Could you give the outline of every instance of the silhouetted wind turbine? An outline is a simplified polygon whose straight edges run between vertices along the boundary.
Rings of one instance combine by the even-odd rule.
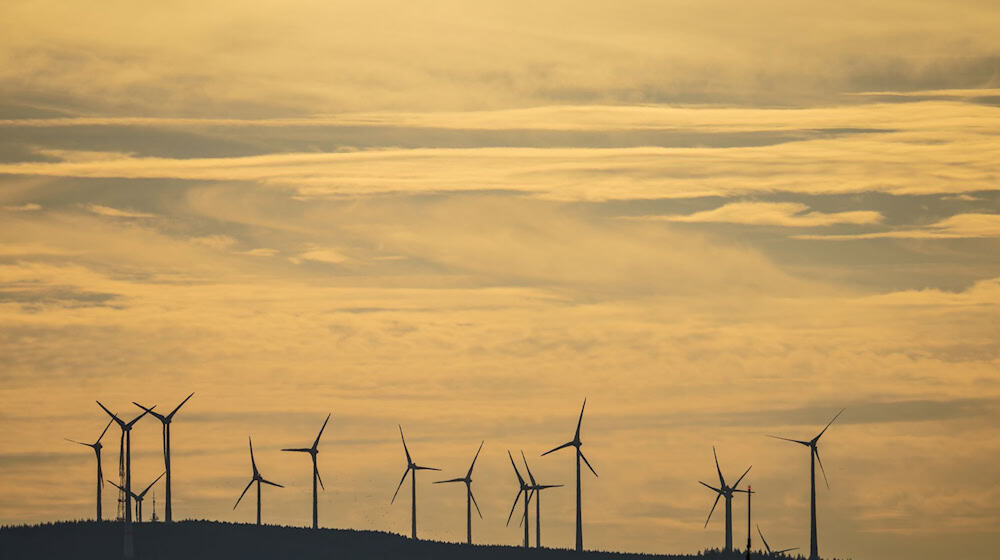
[[[580,461],[581,457],[596,478],[598,475],[580,449],[582,443],[580,436],[582,418],[586,403],[586,399],[584,399],[575,434],[573,440],[557,447],[542,454],[543,456],[563,448],[572,446],[576,448],[576,539],[575,548],[578,552],[583,550],[582,519],[581,488]]]
[[[130,492],[131,496],[136,502],[136,514],[137,522],[142,523],[142,504],[146,494],[160,478],[164,477],[165,471],[152,482],[141,492],[137,494]],[[120,489],[125,490],[112,482],[110,483]]]
[[[782,555],[793,550],[797,550],[798,547],[789,548],[780,550],[772,550],[763,535],[758,525],[756,525],[758,532],[765,547],[769,555]]]
[[[311,457],[313,469],[312,484],[312,528],[318,528],[318,502],[317,481],[325,492],[325,487],[320,476],[317,465],[318,445],[322,434],[332,414],[331,412],[326,418],[315,440],[310,448],[290,448],[282,449],[282,451],[293,452],[300,452],[309,453]]]
[[[441,471],[437,468],[416,465],[413,461],[406,445],[401,425],[399,429],[407,461],[407,466],[390,503],[393,503],[407,475],[411,474],[411,487],[412,491],[411,502],[411,536],[415,541],[417,538],[416,505],[416,497],[415,474],[417,470],[428,470]]]
[[[245,494],[254,483],[257,482],[257,512],[256,523],[259,527],[261,524],[261,483],[268,484],[276,487],[283,488],[283,486],[263,478],[259,472],[255,462],[252,445],[252,439],[248,436],[253,473],[250,481],[234,505],[234,511]]]
[[[508,526],[518,501],[523,492],[524,498],[524,510],[522,520],[524,524],[524,548],[529,548],[529,530],[528,507],[532,491],[531,486],[526,482],[517,468],[515,463],[509,450],[508,451],[509,458],[516,475],[519,482],[519,489],[512,506],[507,522]]]
[[[165,506],[165,516],[164,521],[168,523],[172,522],[172,505],[171,492],[172,486],[170,452],[170,427],[173,417],[178,411],[194,394],[193,392],[187,397],[168,414],[164,416],[134,401],[132,403],[141,408],[162,422],[163,440],[163,452],[166,478],[165,485],[165,493],[166,497]]]
[[[740,483],[749,471],[752,466],[745,471],[732,487],[728,486],[725,481],[718,462],[716,451],[713,445],[713,454],[718,475],[720,487],[716,488],[701,481],[699,483],[718,493],[705,523],[706,527],[717,505],[720,498],[725,497],[725,552],[732,552],[732,516],[731,501],[735,492],[741,492],[746,493],[749,491],[737,489]]]
[[[93,449],[96,455],[97,465],[96,505],[96,521],[102,521],[102,488],[104,483],[101,458],[101,453],[102,447],[101,440],[114,420],[112,418],[108,423],[100,435],[94,443],[85,443],[65,438],[68,442],[76,443]]]
[[[817,462],[819,463],[825,482],[829,489],[829,486],[821,460],[819,456],[817,444],[820,438],[845,409],[840,410],[818,435],[808,441],[797,440],[777,436],[769,435],[768,437],[801,444],[810,448],[810,469],[811,491],[811,519],[810,560],[819,560],[818,547],[817,522],[816,511],[816,500],[815,467]]]
[[[534,478],[523,452],[522,450],[522,458],[531,482],[530,488],[534,493],[536,505],[536,548],[541,548],[540,531],[540,503],[541,491],[545,489],[552,488],[562,487],[562,484],[554,485],[539,485]]]
[[[129,422],[126,423],[105,407],[99,401],[95,401],[119,426],[121,430],[124,442],[125,460],[125,486],[124,490],[125,498],[125,528],[123,540],[123,556],[128,560],[134,556],[134,548],[132,534],[131,491],[131,470],[130,457],[131,439],[130,435],[133,427],[137,421],[147,414],[147,410]]]
[[[472,474],[476,461],[485,441],[482,441],[476,453],[468,471],[464,478],[456,478],[434,482],[435,484],[461,482],[465,483],[467,491],[467,543],[472,545],[472,523],[471,510],[472,504],[475,504],[476,510],[482,520],[482,515],[471,489]]]

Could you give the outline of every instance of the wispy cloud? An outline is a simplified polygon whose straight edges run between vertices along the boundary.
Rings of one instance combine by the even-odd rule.
[[[990,238],[1000,237],[1000,214],[971,214],[958,214],[922,228],[906,229],[856,234],[839,234],[835,235],[807,234],[795,236],[802,239],[833,240],[893,238],[926,239]]]
[[[15,212],[29,212],[41,210],[42,207],[38,204],[34,203],[26,203],[19,205],[13,205],[3,206],[3,209],[8,211]]]
[[[810,211],[807,205],[799,203],[736,202],[727,204],[718,208],[686,215],[643,216],[637,219],[668,221],[690,223],[735,223],[733,224],[803,227],[827,226],[837,224],[870,224],[880,222],[883,217],[879,212],[869,211],[856,211],[829,213]]]
[[[129,210],[123,210],[97,204],[87,204],[84,207],[91,212],[98,215],[117,218],[153,218],[157,216],[154,214]]]

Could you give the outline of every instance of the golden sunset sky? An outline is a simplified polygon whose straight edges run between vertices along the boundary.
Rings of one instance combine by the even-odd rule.
[[[753,514],[772,546],[809,548],[809,452],[764,435],[809,439],[842,407],[848,408],[820,442],[831,489],[818,485],[820,553],[859,560],[988,557],[1000,544],[1000,13],[994,1],[775,2],[697,1],[393,2],[63,2],[7,0],[0,6],[0,524],[93,517],[93,454],[61,438],[95,439],[108,420],[94,400],[131,416],[134,400],[169,410],[195,390],[173,425],[174,516],[253,522],[253,503],[231,507],[251,474],[245,438],[252,433],[261,472],[287,489],[264,487],[264,521],[309,525],[309,461],[278,449],[308,446],[328,412],[335,414],[321,445],[321,526],[408,532],[409,499],[388,503],[406,463],[395,426],[402,423],[416,462],[444,469],[417,477],[420,536],[455,541],[465,539],[462,488],[430,481],[463,475],[480,441],[486,439],[473,487],[486,519],[473,521],[475,542],[518,544],[521,531],[503,524],[518,487],[505,452],[524,450],[541,481],[569,485],[544,495],[543,543],[573,546],[573,454],[538,455],[570,438],[584,397],[583,449],[601,477],[583,479],[586,548],[679,554],[722,545],[722,511],[703,529],[714,495],[697,481],[714,482],[713,444],[730,481],[752,463]],[[143,486],[162,471],[159,422],[143,419],[133,434],[134,484]],[[105,436],[105,474],[115,481],[118,433]],[[735,499],[735,543],[745,544],[745,497]],[[114,511],[113,487],[105,487],[105,513]]]

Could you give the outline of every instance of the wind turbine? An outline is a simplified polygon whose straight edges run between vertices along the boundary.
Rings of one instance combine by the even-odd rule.
[[[92,448],[96,454],[97,466],[96,506],[96,519],[98,522],[102,521],[102,489],[104,482],[102,469],[101,454],[102,447],[101,440],[114,420],[112,418],[108,423],[100,435],[94,443],[85,443],[65,438],[68,441]]]
[[[757,529],[763,543],[769,555],[782,555],[793,550],[797,550],[798,547],[789,548],[780,550],[772,550],[763,535],[758,524]]]
[[[131,496],[136,502],[136,514],[137,522],[142,523],[142,504],[146,494],[153,486],[157,482],[165,475],[165,471],[152,482],[141,492],[137,494],[130,492]],[[123,491],[122,488],[113,482],[110,483]]]
[[[162,422],[163,438],[163,451],[166,477],[165,486],[166,501],[165,504],[165,516],[164,520],[167,524],[172,522],[171,477],[170,446],[170,427],[173,417],[178,411],[194,394],[193,392],[187,397],[168,414],[164,416],[134,401],[132,403],[141,408]]]
[[[540,539],[540,501],[541,491],[545,489],[552,488],[562,487],[562,484],[554,485],[540,485],[535,480],[522,451],[522,459],[523,461],[531,482],[530,489],[534,492],[536,505],[536,548],[541,548]]]
[[[737,488],[752,466],[743,473],[732,487],[728,486],[720,469],[715,448],[713,445],[713,453],[719,479],[719,489],[700,481],[698,483],[718,493],[705,523],[706,528],[717,505],[720,498],[725,497],[725,552],[732,552],[732,516],[731,501],[735,492],[747,493],[749,490],[741,490]]]
[[[313,469],[312,484],[312,526],[314,529],[318,528],[318,519],[317,480],[325,492],[325,487],[320,476],[317,465],[318,445],[322,434],[332,414],[331,412],[326,418],[316,438],[311,447],[307,448],[290,448],[282,449],[282,451],[293,452],[300,452],[309,453],[311,457]]]
[[[464,482],[467,490],[467,543],[472,545],[472,523],[471,510],[472,504],[475,504],[476,510],[482,520],[482,515],[471,489],[472,474],[476,461],[485,441],[483,441],[479,447],[470,466],[464,478],[456,478],[434,482],[436,484],[447,483]]]
[[[250,481],[234,505],[234,511],[252,484],[257,483],[257,512],[256,523],[259,527],[261,524],[261,483],[268,484],[276,487],[283,488],[283,486],[263,478],[259,472],[255,462],[252,445],[252,439],[248,436],[253,473]]]
[[[558,450],[571,446],[576,448],[576,539],[575,548],[578,552],[583,550],[582,517],[581,490],[580,461],[581,457],[596,478],[598,475],[580,449],[582,443],[580,436],[582,418],[586,403],[586,399],[584,399],[574,438],[574,439],[542,454],[543,456]]]
[[[528,506],[530,501],[530,497],[533,492],[531,486],[526,482],[517,468],[515,463],[509,450],[508,451],[509,458],[519,482],[519,489],[512,506],[507,522],[508,526],[518,501],[523,492],[524,498],[524,511],[522,519],[524,530],[524,548],[529,548],[529,529],[530,525],[528,517]]]
[[[411,536],[413,540],[417,540],[416,503],[416,497],[415,474],[417,470],[427,470],[440,471],[440,469],[431,467],[421,466],[414,463],[408,451],[400,424],[399,429],[407,461],[407,466],[390,503],[393,503],[400,489],[408,474],[411,475],[411,487],[412,491],[411,502]]]
[[[124,444],[125,464],[125,488],[123,489],[125,496],[125,527],[123,541],[123,556],[127,559],[134,557],[134,550],[132,530],[131,495],[131,468],[130,459],[131,439],[130,435],[133,427],[137,421],[147,414],[147,410],[130,421],[126,423],[105,407],[99,401],[95,401],[111,418],[115,422],[119,425],[122,433],[122,439]]]
[[[811,492],[811,509],[810,560],[819,560],[816,508],[815,466],[818,461],[826,484],[829,490],[829,485],[825,473],[818,451],[818,442],[821,437],[830,426],[842,413],[845,409],[840,410],[818,435],[809,441],[797,440],[771,435],[772,438],[788,441],[800,444],[810,448],[810,470]]]

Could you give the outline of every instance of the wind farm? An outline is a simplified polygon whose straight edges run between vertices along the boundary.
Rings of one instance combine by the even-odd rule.
[[[66,440],[93,449],[98,460],[98,491],[97,521],[101,522],[100,488],[103,481],[101,466],[101,440],[112,424],[117,422],[122,432],[122,461],[125,466],[121,483],[110,482],[125,495],[127,509],[122,513],[123,537],[123,558],[135,558],[132,523],[132,502],[135,502],[135,522],[143,523],[142,503],[146,495],[160,479],[169,476],[169,426],[175,414],[192,397],[192,392],[170,414],[162,415],[148,407],[135,403],[143,412],[126,423],[98,401],[99,407],[111,417],[94,444]],[[147,414],[157,419],[163,427],[163,438],[165,469],[138,493],[131,490],[131,433],[136,424]],[[520,549],[530,549],[531,501],[535,501],[535,549],[542,549],[541,524],[542,511],[541,496],[544,490],[562,487],[564,484],[546,484],[537,479],[528,462],[524,450],[520,451],[524,475],[518,466],[511,451],[507,450],[508,462],[514,472],[517,491],[505,522],[508,527],[520,505],[519,526],[524,529]],[[738,493],[750,493],[749,488],[739,488],[752,468],[748,466],[732,484],[728,483],[719,462],[717,450],[713,445],[713,459],[719,486],[698,482],[715,493],[715,499],[704,523],[706,528],[720,501],[724,499],[725,520],[723,546],[717,551],[721,558],[742,554],[733,546],[734,538],[732,499]],[[582,552],[582,535],[581,462],[597,477],[596,472],[582,452],[582,423],[587,401],[583,400],[572,440],[541,453],[543,457],[562,449],[572,447],[576,453],[577,487],[575,521],[576,537],[572,551]],[[417,464],[410,451],[401,425],[397,425],[407,464],[389,503],[394,503],[408,476],[411,484],[410,541],[417,542],[416,471],[441,469]],[[466,497],[466,545],[472,545],[472,511],[474,507],[480,519],[486,520],[472,489],[473,476],[485,444],[485,440],[479,444],[464,476],[434,481],[435,485],[463,483]],[[318,489],[325,489],[317,461],[321,439],[332,417],[331,412],[324,419],[310,447],[282,448],[282,452],[305,453],[310,455],[312,466],[312,530],[318,531]],[[257,463],[252,438],[247,437],[251,464],[251,478],[232,507],[237,508],[252,486],[256,485],[256,527],[262,527],[262,485],[285,488],[280,484],[264,478]],[[768,434],[763,435],[808,446],[811,454],[825,476],[818,454],[818,441],[843,412],[842,408],[812,440],[794,440]],[[772,550],[758,524],[756,529],[764,548],[759,554],[764,558],[780,558],[799,547]],[[812,469],[811,550],[816,553],[815,526],[815,471]],[[751,555],[750,514],[748,497],[746,554]]]

